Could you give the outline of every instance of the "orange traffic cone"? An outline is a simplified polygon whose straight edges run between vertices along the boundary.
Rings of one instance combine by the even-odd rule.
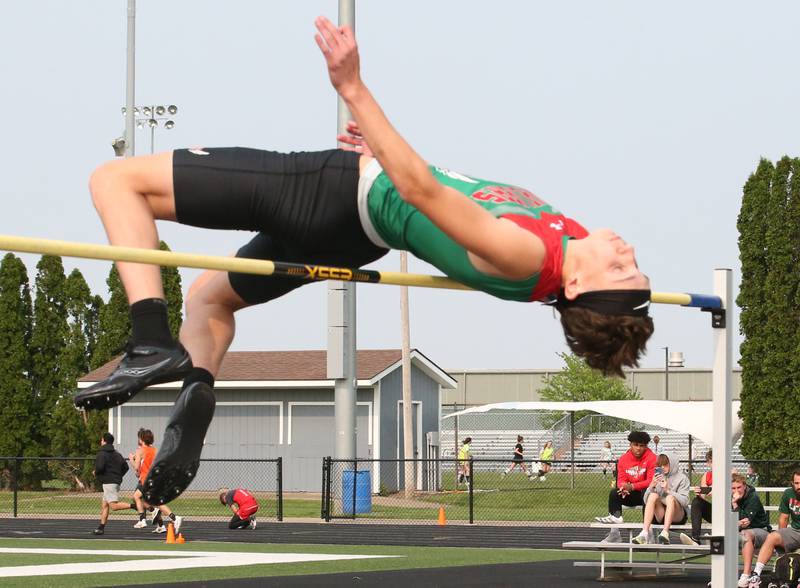
[[[446,525],[446,519],[445,510],[443,506],[440,506],[438,516],[438,524],[443,526]]]
[[[179,533],[176,539],[176,543],[181,544],[185,543],[186,541],[182,533]]]
[[[174,525],[171,521],[167,525],[167,531],[166,544],[172,544],[176,543],[176,539],[174,531]]]

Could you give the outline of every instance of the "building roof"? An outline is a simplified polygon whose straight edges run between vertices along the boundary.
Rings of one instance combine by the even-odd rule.
[[[216,378],[218,384],[226,382],[314,382],[326,383],[331,381],[327,374],[327,352],[323,350],[309,350],[305,351],[235,351],[226,353]],[[386,349],[384,350],[358,350],[357,355],[357,379],[360,385],[368,385],[374,383],[401,365],[401,349]],[[456,383],[450,376],[415,348],[411,354],[412,363],[441,385],[447,388],[455,387]],[[116,358],[79,379],[78,387],[86,387],[105,378],[111,373],[120,358]]]

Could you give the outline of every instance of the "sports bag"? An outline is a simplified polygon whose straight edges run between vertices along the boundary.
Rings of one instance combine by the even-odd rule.
[[[791,588],[796,588],[800,579],[800,553],[793,552],[783,555],[776,560],[774,572],[774,581],[782,583],[788,583]]]

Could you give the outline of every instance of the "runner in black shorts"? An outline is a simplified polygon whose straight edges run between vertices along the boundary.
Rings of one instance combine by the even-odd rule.
[[[359,57],[351,29],[317,18],[318,41],[333,85],[356,119],[338,139],[347,145],[341,150],[287,154],[238,148],[227,149],[197,148],[110,162],[96,169],[90,183],[93,201],[112,245],[156,249],[159,242],[154,220],[170,220],[200,227],[254,231],[257,235],[238,251],[239,256],[339,266],[360,266],[380,258],[390,247],[410,250],[462,282],[502,298],[528,302],[554,297],[571,348],[593,366],[619,374],[623,365],[634,365],[654,327],[647,313],[650,298],[649,281],[637,268],[633,248],[608,228],[589,233],[526,190],[480,180],[489,192],[474,190],[478,180],[430,166],[394,130],[360,78]],[[121,404],[149,385],[184,379],[152,467],[144,483],[144,499],[156,506],[177,497],[196,475],[204,436],[215,411],[214,377],[235,333],[234,312],[279,297],[306,282],[207,270],[191,286],[186,301],[186,317],[177,343],[170,335],[159,267],[120,261],[117,266],[131,306],[132,339],[123,359],[109,377],[74,396],[77,407],[96,411]],[[406,228],[413,228],[415,240],[406,243]],[[378,231],[371,221],[384,223]],[[373,220],[374,208],[383,208]]]

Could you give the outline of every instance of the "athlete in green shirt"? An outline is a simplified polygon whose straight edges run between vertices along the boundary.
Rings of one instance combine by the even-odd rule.
[[[258,234],[238,252],[238,256],[331,266],[362,266],[379,258],[391,248],[406,248],[455,279],[500,298],[519,301],[549,300],[559,310],[568,345],[591,366],[619,375],[624,365],[635,365],[654,327],[648,313],[649,279],[637,267],[633,247],[608,228],[589,233],[529,191],[503,183],[478,179],[428,165],[396,132],[361,79],[358,51],[352,31],[321,17],[316,20],[316,40],[326,62],[331,82],[356,120],[344,137],[348,150],[284,154],[243,148],[215,149],[201,147],[110,162],[96,169],[90,182],[93,201],[113,245],[157,249],[156,218],[207,228],[247,230]],[[196,475],[203,439],[214,412],[213,380],[235,333],[234,312],[278,297],[305,283],[290,277],[255,276],[233,272],[207,271],[192,284],[186,300],[186,316],[178,343],[170,335],[159,267],[123,262],[116,264],[131,306],[132,338],[123,358],[111,376],[74,396],[77,407],[93,411],[122,404],[148,385],[185,379],[145,488],[146,502],[157,505],[177,497]]]

